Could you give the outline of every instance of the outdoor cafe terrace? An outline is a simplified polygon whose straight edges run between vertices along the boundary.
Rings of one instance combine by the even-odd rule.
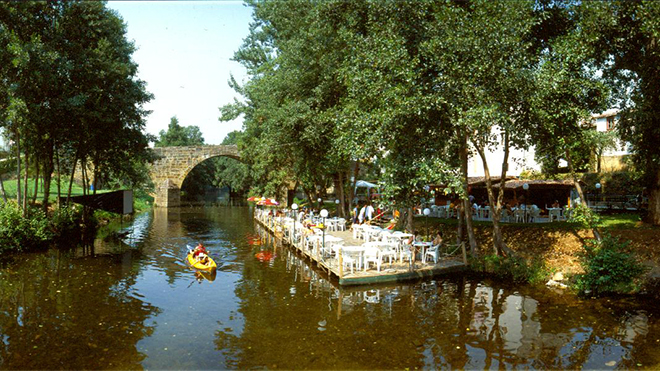
[[[277,236],[280,235],[284,242],[338,279],[340,285],[356,285],[386,282],[392,282],[429,277],[464,269],[466,256],[462,247],[450,244],[434,245],[429,242],[408,242],[412,234],[394,231],[367,224],[353,226],[352,230],[347,230],[347,221],[342,218],[331,218],[288,212],[289,216],[276,216],[264,209],[255,209],[254,217],[259,223]]]

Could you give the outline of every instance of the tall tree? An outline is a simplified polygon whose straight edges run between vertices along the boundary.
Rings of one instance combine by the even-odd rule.
[[[0,87],[0,104],[14,105],[12,112],[21,114],[15,117],[3,117],[3,124],[13,132],[17,150],[21,145],[18,157],[32,160],[35,169],[43,169],[45,188],[48,189],[55,163],[53,158],[61,155],[73,174],[77,163],[93,164],[95,175],[102,173],[121,173],[130,166],[132,157],[147,159],[148,137],[143,134],[145,110],[141,107],[152,97],[146,92],[144,83],[136,78],[137,65],[130,59],[135,47],[125,38],[126,28],[121,19],[101,2],[53,1],[49,2],[17,2],[0,4],[0,29],[8,31],[9,37],[0,37],[0,59],[8,59],[10,68],[2,69],[3,83]],[[43,203],[47,208],[48,198],[47,191]]]
[[[660,140],[660,70],[656,67],[660,66],[660,3],[655,1],[613,1],[611,2],[583,2],[580,7],[582,14],[581,30],[582,42],[589,46],[605,76],[615,88],[615,96],[621,109],[618,130],[623,140],[631,144],[634,165],[643,173],[649,196],[649,206],[648,221],[656,225],[660,225],[660,149],[657,145]]]

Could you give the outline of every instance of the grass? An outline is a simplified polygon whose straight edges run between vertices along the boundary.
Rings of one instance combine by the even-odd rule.
[[[623,213],[617,214],[600,215],[601,221],[597,227],[607,229],[633,229],[643,227],[651,227],[641,222],[639,214],[633,213]],[[441,224],[445,227],[456,228],[458,224],[458,220],[454,218],[448,219],[442,219],[431,217],[427,220],[422,216],[415,216],[414,223],[416,229],[421,232],[425,232],[427,222],[430,230],[437,230]],[[519,228],[541,228],[547,230],[570,230],[575,228],[575,226],[565,221],[560,222],[546,223],[500,223],[505,228],[509,226]],[[474,226],[492,226],[492,222],[488,221],[473,221]]]
[[[638,228],[643,225],[640,218],[639,214],[633,213],[623,213],[621,214],[600,215],[601,221],[599,224],[599,228],[627,229]]]
[[[142,191],[134,191],[134,208],[136,212],[144,211],[150,209],[154,198]],[[16,195],[17,181],[15,180],[3,180],[4,188],[9,199],[15,199]],[[51,183],[49,195],[49,201],[53,203],[57,202],[57,179],[53,178]],[[71,196],[76,196],[83,195],[83,188],[79,185],[75,183],[72,186]],[[66,198],[68,190],[69,182],[63,180],[61,184],[61,196]],[[42,179],[40,179],[39,189],[37,193],[37,200],[38,202],[42,201],[44,196]],[[28,194],[31,200],[32,196],[34,193],[34,179],[28,179]],[[109,192],[113,190],[98,189],[97,193]],[[23,181],[21,181],[21,192],[23,191],[24,187]]]
[[[17,188],[17,180],[13,179],[3,181],[4,187],[8,198],[16,198]],[[52,203],[57,201],[57,179],[52,179],[49,195],[49,199]],[[74,183],[72,186],[72,196],[83,195],[83,189],[79,185]],[[28,194],[30,199],[34,193],[34,178],[28,178]],[[43,179],[40,178],[39,185],[39,189],[37,193],[37,200],[42,200],[44,196],[43,189]],[[61,184],[61,195],[66,197],[68,190],[68,181],[63,180]],[[23,180],[21,180],[21,193],[23,192],[24,188]],[[107,191],[96,191],[99,192],[108,192]]]

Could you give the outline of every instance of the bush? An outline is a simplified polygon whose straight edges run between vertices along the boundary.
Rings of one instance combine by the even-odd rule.
[[[61,207],[55,210],[51,216],[50,220],[51,228],[56,239],[63,239],[73,237],[77,239],[80,234],[82,215],[82,209],[74,206],[68,207]]]
[[[596,227],[600,222],[600,217],[594,212],[585,204],[579,203],[570,209],[570,217],[568,220],[568,222],[580,228],[587,228],[592,229]]]
[[[0,252],[12,251],[20,251],[44,245],[48,241],[53,237],[53,234],[46,216],[40,209],[34,208],[30,209],[27,218],[23,217],[20,207],[15,202],[7,202],[0,206]]]
[[[581,255],[581,260],[585,273],[577,275],[574,286],[580,293],[590,293],[597,295],[612,293],[630,293],[639,290],[639,280],[646,269],[629,253],[625,251],[631,241],[620,241],[607,234],[601,241],[591,240],[584,245],[584,251]]]
[[[482,259],[472,260],[471,265],[472,269],[479,272],[492,274],[498,278],[510,280],[517,282],[536,284],[540,282],[544,282],[549,274],[542,260],[536,259],[528,263],[522,257],[503,257],[495,255],[486,255]]]

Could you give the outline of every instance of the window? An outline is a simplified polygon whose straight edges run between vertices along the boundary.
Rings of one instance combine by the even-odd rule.
[[[614,129],[615,127],[615,116],[611,116],[606,118],[606,130],[609,131]]]

